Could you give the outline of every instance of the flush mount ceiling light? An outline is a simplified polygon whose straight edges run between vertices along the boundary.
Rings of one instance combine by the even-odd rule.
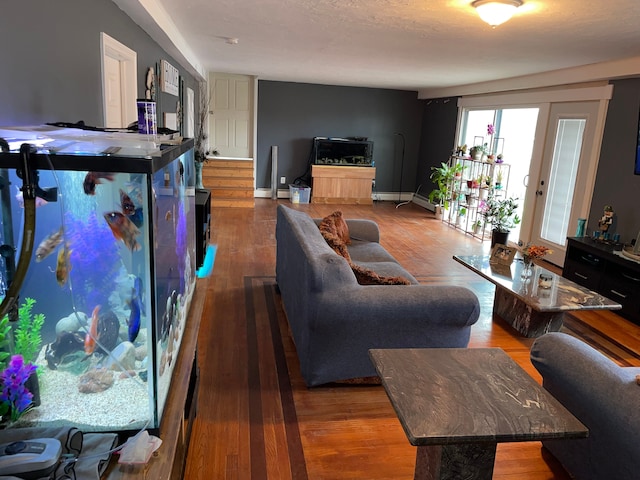
[[[490,25],[494,28],[510,19],[519,7],[523,4],[522,0],[476,0],[471,4],[477,11],[481,19]]]

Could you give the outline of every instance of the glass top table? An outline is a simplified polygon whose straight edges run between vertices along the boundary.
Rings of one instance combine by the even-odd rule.
[[[531,275],[526,278],[523,274],[524,266],[521,259],[516,259],[509,265],[490,263],[490,256],[461,256],[453,255],[454,260],[496,285],[496,291],[494,299],[494,312],[527,337],[536,337],[550,331],[556,331],[560,329],[564,312],[582,310],[606,309],[611,310],[622,309],[621,305],[596,292],[590,290],[548,270],[538,265],[533,265]],[[544,282],[541,282],[541,275],[545,276]]]

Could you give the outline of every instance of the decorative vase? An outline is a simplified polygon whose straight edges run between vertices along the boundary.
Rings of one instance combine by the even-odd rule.
[[[529,278],[532,276],[533,268],[533,258],[529,255],[523,255],[523,268],[521,273],[521,277],[524,278]]]
[[[500,232],[496,230],[492,230],[491,241],[491,248],[492,248],[497,244],[507,245],[508,238],[509,232]]]
[[[195,166],[196,184],[196,188],[202,189],[204,188],[202,182],[202,172],[203,164],[200,162],[195,162]]]

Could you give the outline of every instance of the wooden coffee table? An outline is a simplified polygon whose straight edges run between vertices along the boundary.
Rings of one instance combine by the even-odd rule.
[[[588,434],[588,429],[534,380],[502,350],[497,348],[455,349],[371,349],[369,353],[384,387],[410,443],[418,447],[414,479],[445,480],[487,480],[492,478],[497,443],[558,439],[585,438]]]
[[[527,278],[522,278],[523,262],[518,258],[510,265],[498,265],[490,264],[488,256],[453,256],[453,259],[496,285],[493,309],[493,313],[499,316],[526,337],[536,337],[551,331],[558,331],[562,327],[564,313],[569,311],[603,309],[613,310],[623,308],[620,304],[539,266],[534,266],[532,275]],[[551,288],[544,289],[539,287],[538,279],[541,273],[550,276]]]

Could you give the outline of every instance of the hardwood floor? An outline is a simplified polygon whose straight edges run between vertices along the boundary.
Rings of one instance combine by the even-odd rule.
[[[275,273],[275,225],[276,201],[256,199],[255,209],[212,209],[212,242],[218,246],[213,274],[206,280],[207,295],[198,342],[201,380],[197,416],[192,433],[185,476],[187,480],[232,479],[278,480],[283,479],[412,479],[416,449],[409,444],[381,386],[334,386],[306,389],[296,368],[295,352],[290,341],[284,344],[290,371],[289,376],[302,454],[295,458],[285,438],[286,420],[270,412],[271,388],[265,381],[260,388],[261,407],[259,445],[251,431],[256,428],[255,405],[251,405],[250,353],[253,332],[247,330],[245,286],[248,277],[273,277]],[[382,245],[422,283],[467,285],[478,295],[482,308],[480,319],[473,328],[470,347],[501,347],[539,382],[540,378],[529,362],[529,350],[532,340],[521,337],[499,319],[491,316],[494,286],[452,260],[452,255],[488,252],[488,243],[473,239],[435,220],[432,213],[411,204],[396,209],[392,202],[379,202],[371,206],[301,204],[297,208],[319,218],[340,208],[346,218],[369,218],[380,224]],[[569,478],[552,458],[548,458],[538,442],[499,444],[493,479],[506,480],[540,480]],[[623,364],[640,365],[640,329],[612,312],[596,311],[587,313],[584,321],[598,330],[608,341],[607,351]],[[270,362],[256,338],[258,362]],[[264,457],[264,466],[259,468],[254,464],[258,449]],[[255,315],[260,315],[262,310],[257,302]]]

